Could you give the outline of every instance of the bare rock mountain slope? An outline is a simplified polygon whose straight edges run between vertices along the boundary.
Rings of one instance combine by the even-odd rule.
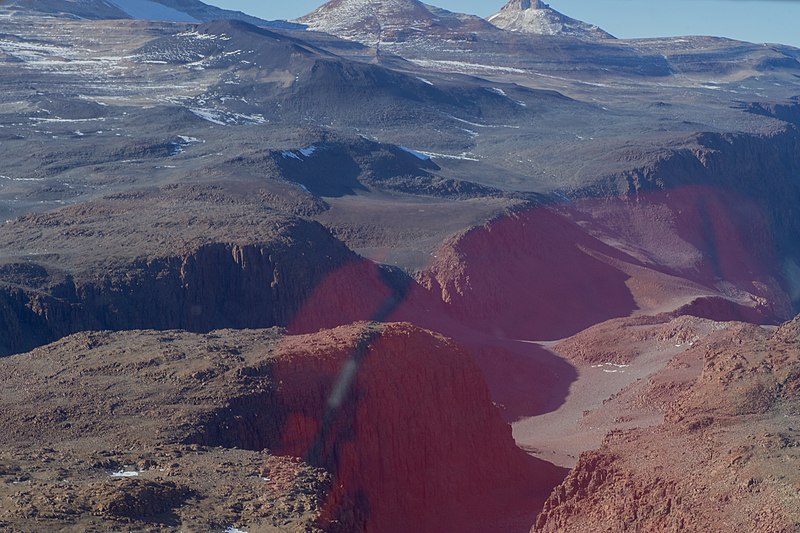
[[[479,17],[452,12],[422,3],[418,0],[388,0],[384,1],[362,0],[331,0],[312,12],[298,19],[298,23],[305,24],[309,29],[328,33],[353,40],[375,42],[402,40],[418,35],[460,33],[491,30],[492,26]]]

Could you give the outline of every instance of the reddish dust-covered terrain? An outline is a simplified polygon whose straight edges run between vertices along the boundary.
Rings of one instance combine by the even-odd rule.
[[[12,533],[125,531],[421,533],[636,532],[799,532],[800,338],[800,49],[713,37],[618,39],[597,26],[565,16],[543,2],[513,0],[487,20],[410,0],[333,0],[294,21],[269,21],[195,1],[13,0],[0,3],[0,484],[0,531]]]

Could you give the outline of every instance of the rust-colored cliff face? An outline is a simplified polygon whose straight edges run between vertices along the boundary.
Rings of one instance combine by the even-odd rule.
[[[792,213],[789,205],[776,206],[774,214],[757,198],[711,186],[688,186],[657,192],[642,192],[635,198],[582,199],[561,207],[537,207],[500,217],[452,238],[442,246],[430,267],[418,276],[420,284],[444,302],[447,312],[475,328],[503,337],[546,340],[563,338],[606,320],[635,313],[691,315],[718,320],[742,320],[755,323],[777,323],[790,317],[798,302],[796,247],[788,223],[780,217]],[[790,194],[778,189],[775,194]]]
[[[602,259],[622,255],[589,235],[574,223],[547,208],[534,208],[494,220],[454,238],[443,246],[433,264],[421,277],[421,283],[447,304],[449,312],[472,326],[498,335],[526,339],[554,339],[573,334],[590,325],[611,318],[628,314],[637,307],[625,283],[629,276]]]
[[[223,530],[230,524],[257,531],[285,525],[292,531],[440,532],[527,531],[550,491],[563,479],[567,472],[528,455],[516,446],[509,427],[491,401],[480,372],[469,356],[450,340],[408,324],[358,324],[291,337],[278,330],[219,330],[206,334],[171,331],[79,333],[26,354],[0,359],[0,421],[5,429],[0,459],[0,529],[26,532],[69,528],[114,530],[124,521],[125,531],[152,531],[154,523],[201,531]],[[134,472],[135,481],[108,477],[117,471]]]
[[[791,317],[800,305],[800,249],[796,236],[800,231],[795,213],[800,197],[797,177],[800,173],[800,135],[791,126],[767,136],[699,134],[686,141],[687,147],[646,155],[651,162],[645,166],[608,177],[607,185],[576,193],[571,201],[559,206],[537,207],[503,216],[454,237],[442,246],[430,267],[419,279],[459,319],[492,333],[526,339],[554,339],[572,335],[593,324],[641,310],[654,314],[671,311],[714,319],[735,319],[774,324]]]
[[[500,217],[455,236],[443,244],[432,264],[417,276],[422,287],[414,285],[405,274],[392,273],[358,257],[319,224],[280,214],[267,205],[214,191],[180,188],[111,198],[20,219],[5,226],[0,245],[6,255],[0,264],[0,354],[17,353],[81,330],[147,328],[204,331],[221,327],[267,327],[280,324],[300,333],[372,318],[399,286],[410,287],[404,313],[392,316],[438,329],[450,317],[496,336],[538,340],[561,338],[608,319],[640,312],[676,311],[711,318],[774,323],[787,318],[800,302],[800,248],[795,237],[800,231],[793,213],[800,198],[796,177],[800,172],[798,134],[791,126],[769,136],[703,134],[686,141],[688,147],[648,156],[649,165],[609,177],[607,190],[579,191],[568,205],[530,208]],[[132,228],[131,216],[148,222]]]
[[[685,147],[664,149],[648,155],[649,163],[617,175],[609,176],[606,184],[583,192],[582,198],[569,206],[570,211],[581,213],[591,229],[623,244],[638,257],[666,268],[670,272],[708,285],[723,284],[770,300],[771,312],[779,321],[789,319],[800,307],[800,294],[797,279],[800,249],[796,236],[800,230],[796,213],[800,195],[800,134],[796,126],[787,125],[762,135],[699,133],[686,140]],[[797,106],[778,107],[766,113],[788,120],[797,113]]]
[[[235,399],[230,408],[216,413],[195,440],[205,444],[260,449],[306,458],[313,465],[324,467],[333,474],[336,487],[330,495],[322,516],[329,530],[384,532],[457,530],[481,532],[500,527],[505,531],[525,531],[536,514],[539,500],[559,481],[561,471],[520,451],[514,443],[510,429],[492,405],[483,378],[471,359],[448,339],[405,325],[367,326],[363,324],[307,336],[288,338],[278,346],[278,357],[267,367],[253,371],[253,379],[268,379],[277,385],[273,391]]]

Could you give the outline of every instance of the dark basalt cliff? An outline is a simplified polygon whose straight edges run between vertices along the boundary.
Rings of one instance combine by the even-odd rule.
[[[198,332],[221,328],[249,328],[291,326],[294,331],[310,331],[367,318],[389,293],[381,268],[357,256],[319,224],[249,206],[203,203],[178,206],[157,198],[116,200],[25,217],[3,228],[7,256],[0,265],[2,288],[0,295],[0,354],[23,352],[81,330],[182,329]],[[343,294],[333,310],[323,302],[315,308],[305,305],[321,286],[333,286]],[[148,222],[130,227],[130,218]],[[231,218],[223,227],[218,221]]]
[[[227,243],[207,244],[189,254],[135,261],[90,280],[77,281],[69,275],[59,283],[45,287],[6,286],[0,295],[0,308],[4,319],[0,327],[0,354],[20,353],[78,331],[149,329],[181,329],[198,332],[221,328],[259,328],[277,326],[292,326],[293,331],[313,331],[322,327],[347,323],[349,317],[368,318],[370,308],[376,308],[381,294],[388,291],[381,283],[379,269],[356,256],[318,226],[310,240],[299,239],[290,246],[274,243],[242,245]],[[317,310],[307,307],[307,301],[323,281],[329,291],[346,290],[335,309]],[[32,270],[37,267],[16,264],[6,267],[6,272]],[[52,275],[41,269],[48,283],[64,276]]]

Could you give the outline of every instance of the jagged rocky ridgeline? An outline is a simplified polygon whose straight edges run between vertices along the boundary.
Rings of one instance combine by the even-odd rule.
[[[270,21],[247,15],[241,12],[218,8],[196,0],[138,0],[130,2],[97,0],[83,0],[79,2],[65,2],[61,0],[10,0],[3,6],[13,13],[33,13],[52,16],[67,16],[83,19],[137,19],[195,23],[219,20],[238,20],[265,27],[302,29],[306,28],[360,41],[376,42],[403,39],[409,36],[434,31],[465,32],[490,31],[495,28],[542,35],[564,35],[585,39],[610,38],[610,35],[597,27],[565,16],[538,0],[512,0],[498,13],[488,18],[489,23],[477,16],[455,13],[415,0],[388,0],[377,2],[370,0],[332,0],[293,23],[284,21]]]

